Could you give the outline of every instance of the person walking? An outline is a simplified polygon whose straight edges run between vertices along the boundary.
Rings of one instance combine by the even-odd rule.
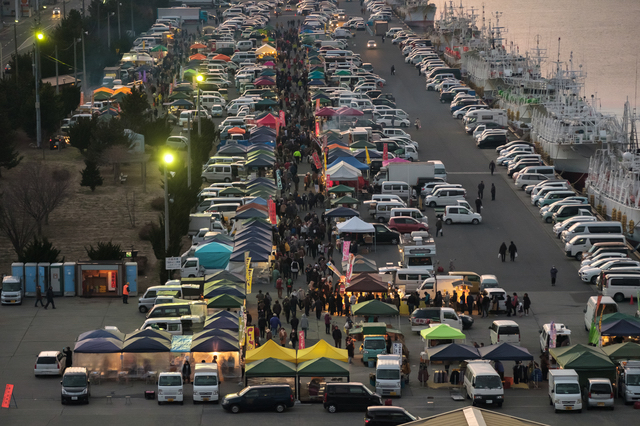
[[[442,216],[438,216],[438,218],[436,222],[436,232],[435,236],[437,237],[439,233],[441,237],[442,235],[443,237],[443,223]]]
[[[501,258],[502,262],[505,262],[507,249],[507,246],[505,242],[503,242],[500,247],[499,250],[499,258]]]
[[[513,262],[517,256],[517,249],[512,240],[511,242],[508,249],[510,256],[510,260]]]
[[[494,182],[493,184],[492,182],[490,191],[491,193],[491,200],[494,201],[495,199],[496,190]]]
[[[290,324],[292,328],[297,330],[298,326],[300,321],[298,319],[295,314],[294,314],[291,319]]]
[[[300,320],[300,326],[304,333],[305,339],[307,338],[307,334],[309,326],[309,322],[306,314],[303,313]]]
[[[73,352],[68,345],[63,351],[64,356],[65,354],[65,368],[73,367],[72,366],[73,362],[72,361],[73,356]]]
[[[514,292],[511,300],[512,302],[512,306],[511,306],[513,317],[517,316],[517,309],[519,302],[518,297],[516,292]]]
[[[272,317],[270,318],[269,323],[271,329],[273,330],[277,330],[281,327],[281,323],[276,314],[274,313]]]
[[[188,356],[187,356],[183,364],[182,369],[182,375],[184,383],[190,383],[191,373],[191,368]]]
[[[494,161],[492,159],[490,163],[489,164],[489,168],[492,176],[494,173],[496,165]]]
[[[331,316],[329,313],[330,312],[326,312],[324,316],[325,328],[325,330],[326,334],[330,334]]]
[[[278,299],[282,299],[283,285],[283,280],[282,278],[278,278],[276,282],[276,286],[278,297]]]
[[[529,315],[529,310],[531,306],[531,301],[528,295],[528,293],[524,293],[523,299],[523,303],[524,315],[527,316]]]
[[[296,329],[295,328],[290,332],[289,336],[289,340],[291,344],[293,349],[297,349],[298,339],[298,334]]]
[[[296,281],[298,277],[298,274],[300,269],[299,264],[297,260],[293,260],[290,267],[292,277],[293,281]]]
[[[354,340],[350,337],[352,336],[347,336],[346,341],[346,347],[348,355],[348,362],[349,364],[353,364],[354,352]]]
[[[56,309],[54,301],[54,295],[51,286],[49,286],[46,291],[46,296],[47,302],[45,306],[43,307],[46,309],[48,308],[49,304],[51,304],[53,309]]]
[[[287,333],[285,329],[281,327],[278,333],[278,334],[281,346],[286,348]]]
[[[391,75],[395,75],[395,67],[393,64],[391,67]]]
[[[36,298],[35,307],[39,306],[38,305],[38,301],[40,304],[40,305],[44,307],[44,304],[42,298],[42,291],[40,285],[36,285]]]
[[[127,282],[123,287],[122,293],[123,295],[123,304],[128,304],[129,290],[129,282]]]
[[[482,201],[480,197],[478,197],[475,201],[476,208],[476,212],[479,213],[481,213],[482,207]]]
[[[482,180],[478,186],[478,198],[483,199],[483,194],[485,186],[484,182]]]
[[[382,41],[383,45],[385,41],[385,37],[383,34],[382,36]]]
[[[474,299],[472,295],[470,294],[468,294],[466,299],[466,303],[470,317],[472,314],[474,302]]]
[[[554,286],[556,285],[556,280],[558,271],[556,267],[554,266],[553,265],[550,271],[551,279],[551,285]],[[46,306],[45,307],[46,309]]]
[[[334,338],[335,347],[337,348],[341,348],[342,333],[339,328],[338,326],[334,326],[332,334],[333,340]]]
[[[505,305],[505,310],[507,314],[507,317],[511,317],[512,302],[511,297],[508,293],[506,296]]]
[[[414,123],[417,131],[418,130],[421,128],[421,124],[419,119],[417,118],[416,118]]]
[[[491,304],[491,300],[489,296],[487,295],[483,298],[482,302],[482,306],[483,310],[482,315],[483,318],[489,316],[489,312]]]

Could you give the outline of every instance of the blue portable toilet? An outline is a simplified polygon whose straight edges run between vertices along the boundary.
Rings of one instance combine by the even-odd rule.
[[[22,294],[24,298],[25,290],[24,269],[24,263],[18,262],[14,263],[12,263],[11,268],[11,275],[20,279],[22,290]]]
[[[36,291],[37,277],[37,263],[25,263],[24,267],[25,275],[25,296],[35,296]],[[44,294],[45,289],[42,289],[42,293]]]
[[[63,292],[64,296],[76,296],[76,285],[75,287],[76,279],[76,262],[65,262],[63,265],[63,276],[64,288]]]
[[[129,284],[129,295],[137,295],[137,286],[138,266],[136,262],[125,262],[125,279],[123,283],[123,287],[126,282],[130,283]]]
[[[37,282],[41,287],[43,294],[44,294],[50,284],[49,277],[49,269],[51,264],[47,262],[41,262],[37,264]],[[54,295],[57,295],[54,291]]]
[[[49,282],[55,295],[63,295],[63,263],[52,263],[49,269]]]

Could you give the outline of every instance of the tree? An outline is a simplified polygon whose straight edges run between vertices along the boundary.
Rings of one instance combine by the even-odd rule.
[[[23,210],[19,208],[19,203],[15,200],[11,194],[4,194],[0,199],[0,231],[12,244],[18,258],[22,257],[25,246],[34,237],[35,229],[35,223],[31,217]]]
[[[96,125],[96,120],[85,118],[80,118],[76,123],[76,124],[69,128],[69,141],[70,145],[76,148],[84,155],[90,144],[92,139],[93,131]]]
[[[133,87],[130,94],[123,97],[121,105],[121,117],[125,127],[132,130],[137,133],[142,133],[145,124],[148,120],[150,107],[147,94],[143,88]]]
[[[101,177],[99,169],[96,164],[96,163],[85,159],[86,168],[81,171],[82,179],[80,185],[90,187],[92,192],[94,192],[97,186],[102,186],[103,182],[103,178]]]
[[[112,241],[107,242],[97,242],[97,248],[94,248],[91,244],[88,249],[85,247],[87,254],[91,260],[108,260],[106,261],[115,260],[121,260],[123,256],[120,245],[112,243]]]
[[[47,224],[50,213],[54,211],[61,203],[68,194],[69,180],[65,179],[53,178],[54,174],[48,166],[42,164],[28,163],[21,168],[18,178],[14,184],[10,187],[9,191],[17,202],[18,206],[27,214],[33,218],[37,226],[37,232],[39,236],[42,235],[42,224]]]
[[[16,149],[17,145],[14,141],[14,133],[4,111],[0,110],[0,135],[4,135],[0,139],[0,178],[2,168],[10,169],[15,167],[20,163],[23,158]]]
[[[50,241],[45,237],[40,240],[36,236],[25,248],[21,256],[19,256],[19,261],[25,263],[29,262],[38,263],[42,262],[53,263],[64,262],[64,257],[61,261],[59,258],[60,250],[56,249]]]

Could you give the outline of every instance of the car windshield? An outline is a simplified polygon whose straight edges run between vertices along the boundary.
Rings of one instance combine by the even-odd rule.
[[[398,370],[388,370],[384,369],[382,370],[378,370],[376,374],[377,374],[377,379],[380,380],[399,380],[400,378],[400,371]]]
[[[628,374],[626,377],[626,382],[627,386],[640,386],[640,374]]]
[[[82,374],[65,374],[63,378],[62,385],[66,387],[85,387],[87,383],[86,375]]]
[[[497,375],[494,376],[493,375],[489,376],[477,376],[474,388],[478,389],[501,389],[502,385],[500,377]]]
[[[13,292],[20,291],[21,287],[21,284],[19,283],[4,283],[2,286],[2,291],[11,292]]]
[[[158,383],[159,386],[180,386],[182,385],[181,378],[178,376],[161,376]]]
[[[380,339],[366,339],[364,343],[364,348],[367,349],[383,349],[386,347],[386,343],[384,340]]]
[[[195,379],[194,380],[194,385],[197,386],[216,386],[218,383],[218,379],[216,375],[196,375]]]
[[[578,394],[580,393],[580,389],[578,384],[576,383],[560,383],[556,385],[556,394],[559,395]]]

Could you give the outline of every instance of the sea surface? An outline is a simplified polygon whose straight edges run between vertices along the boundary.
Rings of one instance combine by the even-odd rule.
[[[477,22],[479,28],[482,24],[483,5],[485,20],[495,25],[495,12],[503,12],[498,23],[507,30],[505,46],[516,45],[522,53],[536,46],[536,35],[540,36],[540,47],[547,49],[546,69],[550,71],[560,56],[560,61],[568,61],[573,53],[573,67],[582,66],[587,75],[584,95],[589,99],[593,94],[602,111],[621,115],[625,102],[628,98],[633,108],[640,102],[639,76],[640,72],[640,0],[463,0],[463,7],[475,7],[479,16]],[[442,1],[434,0],[437,7],[436,20],[445,6]],[[460,0],[454,0],[454,5],[460,5]]]

